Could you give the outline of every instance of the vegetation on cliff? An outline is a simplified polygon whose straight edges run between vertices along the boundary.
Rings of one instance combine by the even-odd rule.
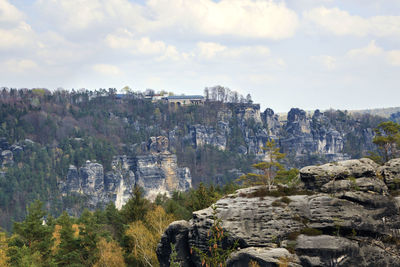
[[[177,155],[179,165],[189,167],[195,185],[202,181],[211,182],[212,178],[217,177],[221,183],[232,178],[235,174],[229,173],[233,168],[247,172],[255,156],[249,155],[242,155],[229,150],[223,151],[209,145],[194,148],[191,142],[183,138],[189,134],[188,125],[198,124],[217,125],[218,112],[227,107],[221,102],[207,102],[205,106],[171,107],[166,103],[160,102],[153,103],[137,92],[131,92],[122,98],[117,97],[115,90],[106,90],[102,89],[94,91],[83,90],[70,92],[64,91],[49,92],[43,89],[26,90],[4,89],[0,92],[0,152],[10,151],[10,155],[1,155],[0,170],[0,225],[10,231],[13,221],[21,221],[25,215],[25,208],[32,200],[41,199],[46,205],[46,209],[55,216],[59,216],[63,210],[76,205],[84,205],[86,197],[76,195],[61,199],[58,183],[65,179],[70,165],[81,166],[88,160],[102,164],[105,171],[110,170],[113,156],[125,154],[133,156],[142,153],[142,144],[152,136],[164,135],[174,131],[175,141],[169,149]],[[244,141],[239,135],[229,139],[228,144],[231,148]],[[241,131],[235,128],[235,132]]]

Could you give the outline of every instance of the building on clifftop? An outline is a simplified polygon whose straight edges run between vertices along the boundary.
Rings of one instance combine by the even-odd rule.
[[[177,105],[183,105],[181,106],[188,105],[196,105],[203,104],[204,102],[204,97],[200,95],[182,95],[180,96],[170,96],[166,97],[167,102],[169,103],[173,103]]]

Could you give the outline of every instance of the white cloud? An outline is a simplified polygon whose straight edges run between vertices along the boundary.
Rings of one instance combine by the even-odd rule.
[[[30,25],[24,21],[25,15],[20,11],[13,5],[6,0],[0,0],[0,49],[12,49],[27,48],[34,43],[35,34]]]
[[[108,64],[96,64],[92,66],[93,70],[101,74],[113,76],[121,74],[121,73],[120,69],[116,66]]]
[[[104,7],[103,6],[102,1],[96,0],[70,0],[66,1],[62,0],[38,0],[35,4],[39,7],[40,11],[53,20],[53,22],[58,22],[61,27],[65,30],[76,30],[85,29],[91,26],[101,22],[105,19]]]
[[[343,35],[366,36],[370,35],[380,37],[385,37],[400,36],[400,16],[376,16],[365,18],[356,15],[352,15],[348,12],[337,8],[331,8],[319,7],[310,10],[303,13],[303,17],[307,20],[317,25],[321,28],[330,32],[336,35]]]
[[[374,40],[373,40],[365,47],[354,49],[348,51],[347,55],[354,58],[363,58],[373,56],[380,56],[384,51],[382,48],[376,45],[376,41]]]
[[[280,58],[279,57],[276,61],[277,65],[283,68],[285,68],[287,65],[284,59]]]
[[[262,59],[266,57],[270,56],[270,51],[268,47],[255,45],[253,46],[240,46],[242,47],[228,49],[224,54],[225,57],[232,58],[238,58],[242,57],[250,59],[253,58],[257,59]]]
[[[105,39],[106,44],[111,48],[118,50],[124,50],[129,52],[130,54],[138,56],[142,55],[147,56],[156,56],[158,60],[163,60],[168,59],[177,60],[182,57],[175,46],[165,44],[163,41],[153,41],[148,37],[137,37],[131,32],[126,29],[118,29],[115,33],[107,35]]]
[[[24,18],[24,14],[6,0],[0,0],[0,24],[1,26],[5,26],[11,24],[17,24]]]
[[[67,1],[59,0],[38,0],[37,5],[39,10],[58,23],[59,27],[67,31],[85,30],[95,26],[98,31],[103,27],[112,25],[127,28],[136,33],[163,32],[167,31],[185,35],[201,34],[208,36],[228,35],[243,38],[258,38],[281,39],[293,36],[298,25],[298,18],[296,13],[285,6],[284,2],[276,3],[271,0],[266,1],[260,0],[223,0],[216,2],[209,0],[148,0],[142,5],[132,3],[126,0],[71,0]]]
[[[29,59],[22,59],[18,60],[14,59],[11,59],[7,61],[6,60],[5,64],[7,71],[16,72],[23,72],[37,68],[38,66],[35,62]]]
[[[216,2],[209,0],[189,0],[185,1],[179,0],[151,0],[147,3],[149,8],[154,14],[160,28],[171,27],[176,27],[182,31],[189,32],[195,30],[205,35],[215,36],[218,35],[226,35],[251,38],[261,38],[280,39],[292,37],[298,25],[298,19],[296,13],[285,6],[284,3],[276,3],[273,1],[249,0],[223,0]]]
[[[28,24],[24,22],[20,22],[18,26],[11,29],[1,29],[0,27],[0,49],[2,49],[24,47],[26,48],[27,45],[33,43],[34,36],[34,32]]]
[[[375,40],[372,40],[367,46],[360,48],[349,50],[346,55],[348,59],[362,61],[366,61],[372,58],[383,61],[385,63],[394,66],[400,66],[400,50],[386,50],[381,47],[377,45]]]
[[[311,59],[316,62],[320,64],[325,68],[329,70],[332,70],[336,68],[337,60],[335,57],[327,55],[322,55],[318,56],[312,56]]]
[[[274,80],[274,77],[269,74],[265,73],[261,74],[254,74],[246,75],[241,79],[245,81],[245,82],[248,81],[252,82],[252,83],[264,85]]]
[[[114,49],[125,49],[129,50],[133,54],[159,54],[165,51],[166,47],[165,43],[161,41],[152,41],[147,37],[143,37],[136,39],[134,38],[133,34],[126,30],[124,32],[115,34],[110,34],[106,36],[106,42],[108,46]]]
[[[199,51],[199,56],[203,58],[210,59],[214,57],[215,57],[216,54],[223,51],[227,49],[227,47],[219,44],[218,43],[208,42],[200,42],[196,44]]]
[[[208,42],[197,42],[197,48],[193,54],[195,54],[201,59],[214,59],[214,58],[226,60],[233,59],[262,59],[266,57],[270,56],[270,51],[268,47],[262,46],[251,46],[229,47],[225,46],[218,43]]]
[[[392,65],[396,66],[400,66],[400,50],[394,50],[387,52],[386,58],[387,56],[387,61]]]

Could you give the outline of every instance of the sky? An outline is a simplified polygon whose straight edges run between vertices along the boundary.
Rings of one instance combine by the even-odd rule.
[[[202,94],[205,87],[221,85],[244,94],[250,93],[255,102],[279,112],[284,112],[293,107],[309,110],[320,109],[364,109],[400,106],[400,0],[174,0],[0,0],[0,86],[19,88],[78,89],[116,88],[120,89],[126,86],[142,91],[149,88],[187,94]]]

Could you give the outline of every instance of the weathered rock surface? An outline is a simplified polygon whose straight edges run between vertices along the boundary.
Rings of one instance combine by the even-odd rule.
[[[336,129],[324,114],[317,110],[314,113],[312,117],[311,117],[303,110],[296,108],[292,108],[287,115],[287,120],[283,127],[284,131],[284,135],[281,139],[281,144],[284,152],[293,156],[300,162],[306,161],[312,154],[317,158],[324,159],[328,161],[336,161],[350,158],[349,156],[342,152],[346,141],[345,137],[347,133],[341,129]]]
[[[262,148],[269,139],[279,140],[279,145],[285,154],[287,153],[287,164],[296,167],[312,164],[320,164],[333,161],[339,161],[361,156],[365,152],[375,148],[372,142],[374,126],[367,127],[358,117],[351,117],[345,112],[336,111],[321,112],[317,110],[312,114],[297,108],[291,108],[286,117],[275,114],[273,110],[268,108],[262,113],[258,104],[229,104],[227,108],[220,110],[217,116],[219,121],[217,125],[199,124],[189,126],[189,133],[184,139],[189,140],[194,147],[205,145],[212,145],[222,150],[226,150],[231,137],[230,133],[235,132],[235,138],[238,138],[237,132],[232,129],[239,127],[244,143],[236,152],[243,154],[253,154],[262,156],[264,152]],[[175,128],[170,136],[170,143],[177,143]]]
[[[227,266],[232,267],[236,267],[249,266],[250,261],[254,261],[258,263],[260,267],[271,266],[278,266],[301,267],[299,258],[295,255],[291,254],[289,251],[284,248],[274,248],[252,247],[248,247],[233,253],[227,263]]]
[[[188,168],[179,168],[177,165],[177,159],[175,155],[168,152],[168,138],[161,136],[156,138],[152,137],[147,144],[148,154],[134,157],[128,157],[125,155],[113,157],[112,166],[112,170],[104,174],[103,166],[101,164],[88,161],[79,170],[76,166],[70,165],[66,179],[60,182],[59,187],[63,197],[76,193],[88,198],[88,203],[90,208],[101,206],[111,201],[114,202],[117,208],[121,208],[131,196],[132,190],[136,184],[145,190],[145,198],[154,199],[159,193],[168,195],[174,191],[187,191],[191,186],[191,176]]]
[[[147,150],[152,153],[160,153],[168,151],[168,147],[169,141],[168,143],[168,138],[164,136],[160,136],[156,137],[150,137],[147,144]]]
[[[304,182],[306,189],[313,190],[317,190],[321,189],[323,185],[333,180],[341,180],[349,178],[371,177],[375,177],[378,165],[370,159],[362,158],[363,159],[348,160],[335,163],[330,163],[319,166],[308,166],[300,169],[300,179]]]
[[[377,172],[380,177],[382,177],[390,189],[399,189],[400,187],[400,159],[396,158],[389,161],[384,164],[384,166],[380,167]]]
[[[217,127],[217,128],[210,126],[198,125],[194,125],[190,127],[190,134],[194,147],[202,146],[206,145],[212,145],[216,147],[221,150],[226,150],[227,141],[228,123],[223,121],[219,121]]]
[[[1,162],[2,160],[2,165],[4,166],[8,166],[13,165],[14,161],[13,160],[13,153],[9,150],[3,150],[2,152],[1,150],[0,156]]]
[[[241,249],[232,254],[227,266],[246,266],[250,260],[256,261],[262,266],[279,266],[279,262],[284,262],[290,266],[400,266],[400,254],[395,243],[400,244],[400,218],[399,205],[395,198],[389,195],[389,191],[384,181],[375,174],[380,167],[368,159],[352,160],[318,166],[310,166],[302,169],[299,176],[304,188],[313,191],[313,194],[300,194],[283,197],[275,197],[266,195],[262,197],[252,197],[259,187],[242,189],[216,202],[218,215],[222,220],[223,227],[229,234],[227,246],[237,240]],[[193,218],[188,222],[174,222],[165,232],[159,244],[157,251],[161,266],[169,266],[170,243],[179,242],[178,258],[190,266],[200,266],[199,259],[188,252],[188,247],[196,247],[205,251],[208,249],[207,233],[212,224],[212,208],[193,212]],[[393,166],[394,171],[398,166],[387,164],[385,171],[392,173],[389,166]]]
[[[141,156],[137,156],[135,162],[134,170],[136,178],[135,180],[137,185],[144,189],[147,197],[154,199],[158,193],[162,194],[172,192],[175,190],[182,191],[188,190],[191,186],[191,180],[189,168],[178,168],[176,155],[167,153],[159,153],[157,154],[153,154]]]
[[[279,116],[276,114],[275,114],[273,110],[269,108],[267,108],[262,114],[262,121],[264,122],[267,129],[270,134],[271,138],[276,139],[279,137],[281,129],[282,126],[280,121],[279,120]]]
[[[10,145],[7,140],[7,139],[2,137],[1,139],[0,137],[0,167],[10,167],[14,165],[15,156],[17,156],[21,154],[27,146],[30,146],[34,144],[34,142],[28,139],[26,139],[23,141]]]

